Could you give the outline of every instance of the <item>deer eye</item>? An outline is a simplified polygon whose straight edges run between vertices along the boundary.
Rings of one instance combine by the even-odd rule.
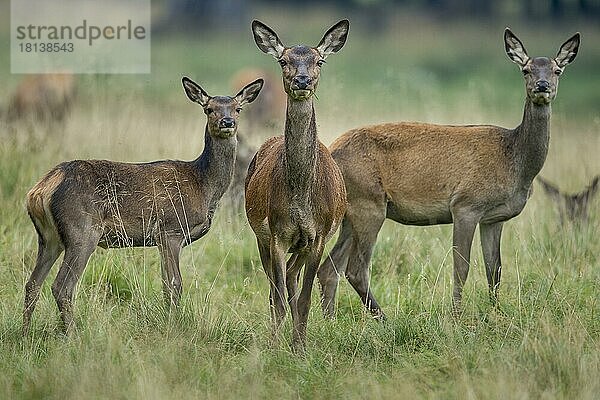
[[[238,113],[242,111],[242,108],[241,107],[237,107],[236,109],[236,113],[237,111]]]
[[[325,63],[327,62],[323,59],[317,61],[317,66],[321,67],[324,63]]]
[[[205,110],[206,114],[210,114],[213,113],[214,110],[211,108],[206,108]]]
[[[560,69],[556,69],[554,72],[555,75],[559,76],[561,75],[563,71]]]
[[[531,71],[527,69],[522,69],[522,71],[523,75],[528,76],[526,75],[530,74]]]
[[[279,59],[278,62],[279,63],[281,67],[285,67],[287,64],[287,62],[285,60],[281,59]]]

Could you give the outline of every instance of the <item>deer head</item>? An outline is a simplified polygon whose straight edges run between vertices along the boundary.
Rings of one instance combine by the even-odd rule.
[[[505,47],[506,52],[509,58],[520,67],[525,79],[527,96],[534,104],[541,105],[548,105],[556,97],[559,78],[563,72],[564,68],[574,60],[577,54],[580,42],[580,34],[576,33],[561,46],[555,58],[541,57],[529,57],[522,42],[513,34],[509,28],[506,28],[504,35]]]
[[[201,105],[207,117],[207,122],[208,132],[212,137],[219,138],[228,138],[236,134],[239,115],[244,105],[250,103],[255,100],[262,88],[264,83],[263,79],[258,79],[247,85],[234,96],[218,96],[210,97],[202,87],[187,77],[182,77],[182,83],[187,96],[191,101]]]
[[[598,190],[600,181],[600,176],[596,176],[591,182],[583,191],[573,194],[564,193],[557,187],[539,176],[538,180],[548,197],[554,202],[558,211],[561,224],[566,222],[575,223],[587,223],[589,216],[589,207]]]
[[[303,45],[298,45],[291,47],[284,46],[274,31],[260,21],[255,20],[252,24],[252,30],[255,41],[260,50],[273,56],[282,67],[284,90],[292,100],[306,100],[312,96],[317,87],[322,66],[329,55],[338,52],[344,45],[346,41],[349,27],[349,20],[340,21],[329,29],[316,47],[310,47]]]

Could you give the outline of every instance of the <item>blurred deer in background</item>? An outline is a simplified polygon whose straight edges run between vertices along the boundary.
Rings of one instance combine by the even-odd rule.
[[[235,96],[210,96],[197,84],[184,76],[182,83],[188,98],[202,107],[207,117],[204,151],[195,161],[178,161],[168,160],[145,163],[125,163],[102,160],[75,160],[60,164],[45,175],[27,194],[27,210],[38,234],[38,253],[35,267],[25,287],[23,332],[27,335],[31,318],[42,284],[59,255],[64,251],[64,259],[51,288],[60,312],[65,331],[69,331],[73,324],[73,297],[75,287],[96,247],[113,248],[144,246],[158,246],[161,257],[163,291],[168,308],[179,304],[182,288],[179,259],[181,249],[202,237],[208,232],[219,201],[232,180],[237,144],[236,136],[239,114],[244,105],[253,101],[261,90],[263,81],[259,79],[246,86]]]
[[[68,115],[74,100],[76,93],[76,80],[74,75],[69,73],[53,74],[30,75],[26,76],[19,84],[10,98],[6,110],[7,121],[25,120],[42,121],[40,122],[62,121]]]
[[[248,108],[245,120],[252,135],[258,129],[264,130],[265,126],[272,128],[276,127],[278,122],[284,123],[284,118],[286,106],[286,95],[280,88],[281,78],[271,72],[261,68],[256,68],[248,67],[237,71],[230,80],[230,86],[234,88],[240,87],[240,84],[260,78],[265,82],[259,98]]]
[[[560,224],[565,226],[565,223],[578,224],[586,224],[589,219],[589,211],[590,205],[597,193],[600,180],[600,176],[596,176],[584,190],[574,194],[563,193],[559,188],[538,175],[537,179],[546,194],[553,202],[556,207],[559,217]]]
[[[262,143],[266,137],[270,136],[269,131],[276,128],[284,122],[286,103],[286,96],[280,86],[280,79],[271,72],[258,68],[245,68],[238,71],[231,79],[231,87],[238,88],[241,83],[251,81],[261,77],[265,81],[260,97],[246,110],[243,127],[247,128],[238,132],[238,149],[233,180],[228,193],[232,201],[232,205],[237,211],[244,206],[244,184],[249,164],[259,147],[255,142]]]
[[[284,135],[269,139],[260,149],[250,164],[246,181],[246,211],[249,222],[256,236],[262,264],[270,284],[270,305],[275,339],[286,314],[285,294],[286,288],[293,321],[293,344],[295,349],[302,350],[305,344],[307,322],[313,284],[325,245],[338,228],[346,209],[346,195],[342,176],[339,169],[328,150],[318,139],[313,96],[318,84],[322,65],[328,56],[339,51],[345,43],[350,22],[342,20],[328,30],[315,48],[301,45],[286,48],[272,29],[258,21],[253,21],[252,28],[255,41],[260,50],[273,56],[282,68],[284,90],[287,94],[287,105]],[[297,292],[300,274],[304,265],[304,273],[302,287],[299,296]],[[291,254],[286,266],[286,255]]]
[[[500,240],[504,222],[520,214],[528,199],[532,182],[544,164],[548,152],[551,104],[556,96],[559,78],[565,67],[575,59],[580,43],[579,32],[561,46],[556,57],[529,57],[521,41],[507,28],[504,35],[505,50],[510,59],[519,66],[525,81],[526,97],[522,122],[517,128],[509,129],[488,125],[454,126],[411,122],[382,124],[355,129],[345,133],[329,147],[343,174],[348,197],[348,207],[337,242],[328,257],[319,269],[319,279],[322,289],[322,304],[325,315],[332,317],[335,312],[335,295],[340,274],[345,274],[367,308],[375,318],[383,318],[384,314],[371,292],[369,267],[378,232],[386,218],[409,225],[453,224],[453,252],[454,274],[453,307],[456,314],[461,310],[462,289],[469,271],[471,247],[475,229],[479,226],[490,296],[496,303],[501,273]]]

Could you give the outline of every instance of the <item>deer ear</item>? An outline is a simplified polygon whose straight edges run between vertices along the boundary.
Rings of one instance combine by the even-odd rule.
[[[338,52],[344,45],[347,39],[348,32],[349,28],[349,21],[346,19],[340,21],[330,28],[324,35],[320,42],[316,48],[319,52],[324,59],[330,54]]]
[[[591,196],[595,196],[596,192],[597,192],[600,181],[600,176],[596,176],[592,181],[588,187],[587,186],[587,191]]]
[[[555,58],[557,65],[562,68],[571,63],[575,58],[577,54],[580,43],[580,33],[578,32],[570,38],[564,43],[561,46]]]
[[[264,80],[260,78],[245,86],[235,97],[235,98],[242,107],[245,104],[253,102],[256,99],[262,88],[264,83]]]
[[[529,59],[529,57],[524,46],[520,40],[513,34],[511,30],[507,27],[505,30],[504,36],[505,50],[509,58],[515,63],[521,67],[525,66]]]
[[[203,107],[205,107],[210,99],[210,96],[196,83],[187,77],[182,77],[182,84],[184,88],[185,92],[187,96],[191,101],[199,104]]]
[[[561,198],[561,194],[558,188],[547,181],[540,176],[536,178],[541,185],[547,195],[555,201],[559,201]]]
[[[270,28],[258,20],[254,20],[252,23],[252,30],[255,42],[261,51],[265,53],[270,54],[277,59],[281,57],[285,48],[278,37],[276,33]]]

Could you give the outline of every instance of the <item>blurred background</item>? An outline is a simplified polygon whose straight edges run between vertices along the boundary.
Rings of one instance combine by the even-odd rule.
[[[600,0],[502,1],[453,0],[380,0],[260,1],[152,0],[152,74],[139,75],[77,75],[58,80],[10,73],[9,44],[10,2],[0,3],[0,84],[3,90],[0,95],[0,199],[20,202],[27,189],[48,169],[60,161],[77,158],[101,158],[126,161],[146,161],[165,158],[194,159],[202,150],[205,118],[200,108],[186,99],[180,81],[183,74],[192,78],[213,95],[235,94],[241,87],[259,75],[268,82],[258,101],[243,112],[240,130],[240,177],[245,173],[245,163],[265,138],[281,133],[285,114],[285,98],[281,84],[280,68],[273,58],[258,51],[250,31],[251,20],[258,19],[272,27],[286,45],[299,44],[316,45],[327,28],[345,17],[352,21],[347,44],[339,53],[331,56],[323,69],[315,103],[320,137],[326,145],[351,127],[388,121],[413,120],[446,124],[492,124],[515,128],[521,121],[525,90],[520,70],[504,55],[503,31],[508,25],[521,38],[531,56],[554,56],[561,44],[577,30],[583,34],[578,58],[565,70],[553,108],[551,147],[542,175],[566,191],[579,191],[600,171],[598,158],[600,118]]]

